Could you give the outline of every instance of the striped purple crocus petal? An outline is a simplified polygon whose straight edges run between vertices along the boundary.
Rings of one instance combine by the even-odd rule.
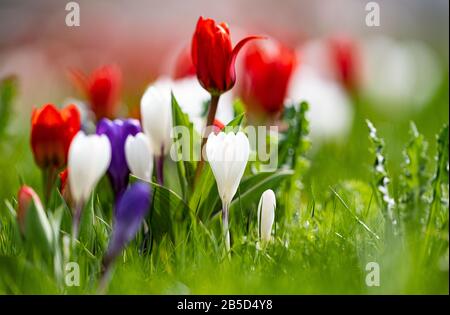
[[[99,121],[97,125],[96,132],[98,135],[105,134],[108,138],[111,144],[112,153],[111,160],[108,170],[108,175],[117,201],[128,185],[129,175],[130,171],[127,164],[125,156],[125,151],[124,147],[126,139],[129,135],[135,135],[142,130],[141,129],[139,121],[135,119],[117,119],[112,121],[105,118]]]
[[[139,229],[150,207],[152,192],[150,187],[147,183],[141,182],[137,182],[129,187],[119,199],[117,203],[114,219],[113,230],[107,253],[104,259],[104,264],[109,265],[114,259],[135,236]]]

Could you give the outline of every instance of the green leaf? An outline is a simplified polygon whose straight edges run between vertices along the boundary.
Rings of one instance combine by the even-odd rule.
[[[153,194],[153,198],[150,215],[150,224],[153,238],[159,241],[166,235],[175,236],[176,229],[182,225],[189,224],[190,219],[193,214],[189,207],[183,199],[182,197],[172,190],[153,182],[147,182],[152,186]],[[132,175],[131,176],[133,180],[140,180]]]
[[[404,151],[404,162],[402,166],[403,171],[400,179],[401,193],[399,200],[399,207],[402,220],[406,226],[410,227],[412,231],[418,229],[423,222],[425,211],[425,205],[424,196],[428,189],[430,180],[426,170],[428,161],[427,152],[428,144],[423,135],[419,133],[415,124],[411,121],[410,128],[410,140]]]
[[[182,111],[173,93],[171,95],[172,115],[175,137],[174,144],[177,148],[178,159],[177,160],[177,167],[180,184],[183,192],[183,195],[186,196],[188,191],[192,186],[194,178],[195,170],[197,166],[197,162],[199,158],[195,153],[200,152],[200,138],[194,128],[193,123],[189,120],[189,116]],[[181,127],[183,128],[176,128]]]
[[[447,230],[448,228],[448,201],[449,179],[449,126],[445,125],[441,130],[437,137],[437,146],[436,169],[432,181],[432,199],[427,224],[427,235],[432,228],[442,226],[447,222]],[[444,196],[447,197],[445,201],[442,200]]]
[[[11,294],[41,294],[58,293],[56,284],[45,270],[40,268],[39,263],[34,263],[26,261],[23,257],[16,257],[0,256],[0,292]]]
[[[309,107],[308,102],[302,102],[297,106],[292,106],[287,108],[284,113],[284,120],[288,125],[287,130],[281,134],[282,137],[279,143],[278,162],[279,167],[287,167],[294,170],[294,173],[290,180],[285,182],[282,188],[282,197],[280,203],[280,210],[278,216],[279,223],[283,217],[286,220],[290,219],[296,212],[301,201],[301,191],[303,187],[302,180],[303,176],[310,166],[309,160],[305,156],[311,145],[309,137],[309,122],[306,117]]]
[[[386,170],[386,161],[384,153],[384,141],[378,137],[376,128],[374,126],[369,120],[365,120],[369,129],[369,138],[372,144],[372,152],[375,156],[375,161],[373,167],[373,174],[374,178],[373,183],[377,192],[377,200],[382,209],[382,212],[385,219],[387,234],[398,235],[398,223],[394,212],[396,205],[395,200],[390,196],[389,187],[390,179]]]
[[[306,118],[306,114],[309,109],[309,104],[306,102],[301,102],[298,107],[292,106],[287,108],[284,113],[284,121],[286,121],[288,125],[287,130],[282,134],[282,138],[279,145],[279,160],[278,158],[279,165],[287,165],[293,169],[294,169],[299,156],[303,155],[307,152],[311,145],[310,139],[308,138],[309,132],[309,122]]]
[[[37,201],[33,201],[30,206],[26,213],[25,222],[25,236],[26,242],[30,249],[33,248],[33,250],[38,249],[44,253],[49,253],[53,252],[54,246],[54,233],[52,227],[48,218],[41,203]]]
[[[0,80],[0,138],[5,131],[10,117],[11,111],[12,103],[17,93],[17,80],[15,76],[10,76]]]
[[[238,209],[247,210],[251,210],[255,208],[258,203],[263,192],[268,189],[276,190],[282,183],[284,181],[290,178],[293,174],[293,170],[282,170],[275,172],[265,172],[252,175],[243,179],[240,184],[238,192],[235,197],[230,206],[230,211],[237,211]],[[211,212],[208,216],[209,218],[213,213],[213,216],[220,212],[222,207],[218,193],[212,203]]]

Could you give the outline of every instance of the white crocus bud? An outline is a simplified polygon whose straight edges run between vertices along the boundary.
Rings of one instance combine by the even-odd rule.
[[[109,166],[111,158],[111,145],[106,135],[86,135],[83,131],[79,131],[73,139],[70,146],[68,155],[69,183],[72,197],[78,206],[86,202],[95,186],[104,174]]]
[[[145,134],[141,132],[133,136],[134,135],[129,135],[126,140],[125,145],[125,153],[127,164],[132,174],[144,180],[148,181],[152,180],[151,179],[153,168],[153,154],[149,138]]]
[[[230,204],[237,191],[240,181],[243,175],[249,158],[250,150],[249,140],[245,134],[240,131],[235,134],[231,132],[227,134],[221,132],[217,134],[211,133],[208,138],[206,145],[206,156],[216,180],[218,191],[223,204],[222,215],[222,220],[227,251],[230,247],[228,227],[228,213]]]
[[[261,196],[260,201],[258,207],[258,234],[261,241],[266,242],[270,241],[272,228],[274,222],[275,216],[276,201],[275,194],[271,189],[267,189],[269,190],[265,190]]]
[[[154,153],[158,156],[165,155],[169,152],[171,144],[171,137],[170,135],[172,127],[171,91],[171,87],[172,81],[169,79],[162,79],[153,84],[148,87],[141,100],[141,113],[142,125],[145,133],[150,137]]]

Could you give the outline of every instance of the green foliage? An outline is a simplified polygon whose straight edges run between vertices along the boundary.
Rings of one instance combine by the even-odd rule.
[[[279,157],[278,164],[282,167],[286,167],[293,170],[293,174],[289,181],[286,181],[283,186],[281,192],[282,197],[281,202],[283,211],[278,217],[278,221],[282,218],[289,219],[295,213],[299,211],[298,206],[301,202],[301,191],[303,188],[302,177],[307,171],[310,165],[306,155],[311,143],[308,137],[309,133],[309,123],[306,117],[309,107],[308,103],[303,102],[296,106],[292,106],[286,109],[284,116],[284,120],[288,125],[286,131],[282,134],[282,138],[279,144]]]
[[[17,80],[15,76],[12,76],[0,79],[0,138],[1,138],[7,127],[10,117],[12,104],[17,92]]]
[[[401,150],[408,135],[389,128],[364,111],[364,105],[358,109],[354,130],[347,143],[318,146],[310,151],[309,124],[306,118],[308,105],[286,108],[279,147],[279,168],[271,172],[258,172],[257,162],[250,162],[230,209],[232,246],[231,259],[224,254],[220,224],[221,205],[211,167],[206,162],[197,180],[193,177],[197,162],[165,160],[165,186],[152,182],[153,202],[147,219],[149,234],[143,229],[116,260],[106,293],[125,294],[246,294],[318,294],[361,294],[448,293],[448,126],[440,132],[436,142],[428,141],[437,130],[436,122],[429,123],[427,118],[416,117],[421,134],[412,123],[403,156]],[[113,224],[114,199],[107,178],[102,179],[83,211],[80,226],[80,236],[72,248],[70,241],[72,211],[55,186],[43,216],[36,213],[33,220],[34,230],[46,221],[50,227],[52,242],[50,248],[40,241],[39,232],[29,230],[27,239],[21,235],[16,216],[17,201],[13,197],[22,182],[40,189],[40,174],[32,162],[27,135],[14,133],[7,142],[1,143],[4,150],[0,163],[2,175],[0,218],[0,293],[15,294],[69,293],[76,294],[98,293],[98,282],[101,272],[101,261],[110,237]],[[256,210],[261,193],[267,189],[273,189],[277,197],[276,219],[272,241],[265,247],[258,243]],[[65,264],[69,261],[78,262],[81,273],[81,287],[68,287],[64,284]],[[198,145],[200,140],[187,116],[172,98],[174,125],[186,126]],[[367,287],[365,283],[367,262],[378,262],[381,269],[381,287]],[[363,118],[367,116],[376,122],[384,142],[370,123],[370,147]],[[245,130],[242,112],[229,124],[229,128]],[[372,149],[375,162],[370,172],[366,169],[368,148]],[[388,237],[393,227],[393,220],[397,221],[399,230],[395,238]],[[391,153],[399,151],[400,159]],[[426,158],[436,154],[436,159]]]
[[[378,137],[376,128],[374,126],[369,120],[366,120],[369,131],[369,138],[372,143],[372,152],[375,156],[375,161],[373,165],[373,185],[377,192],[377,200],[381,207],[386,223],[386,230],[387,236],[397,235],[398,231],[398,221],[396,218],[395,211],[396,205],[395,200],[390,196],[389,187],[390,180],[386,168],[386,159],[384,153],[384,141]]]
[[[403,171],[400,178],[400,191],[399,206],[401,218],[405,229],[405,233],[411,234],[416,229],[422,230],[426,214],[426,194],[429,189],[430,180],[427,171],[428,158],[427,155],[428,144],[423,135],[419,133],[415,124],[411,121],[410,128],[410,140],[404,151],[404,158]]]

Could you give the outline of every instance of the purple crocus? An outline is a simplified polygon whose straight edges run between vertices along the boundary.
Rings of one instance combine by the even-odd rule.
[[[116,199],[117,200],[125,190],[128,184],[130,170],[129,169],[126,160],[124,147],[126,139],[129,135],[135,135],[142,130],[141,129],[139,121],[135,119],[117,119],[113,121],[105,118],[98,121],[96,132],[98,135],[105,134],[108,138],[111,144],[112,153],[111,160],[108,170],[108,174]]]
[[[150,186],[144,182],[137,182],[129,187],[119,199],[116,206],[116,210],[114,215],[113,230],[106,255],[105,256],[103,262],[105,269],[108,269],[111,263],[115,258],[123,249],[135,236],[141,225],[150,207],[151,197],[152,194]]]

